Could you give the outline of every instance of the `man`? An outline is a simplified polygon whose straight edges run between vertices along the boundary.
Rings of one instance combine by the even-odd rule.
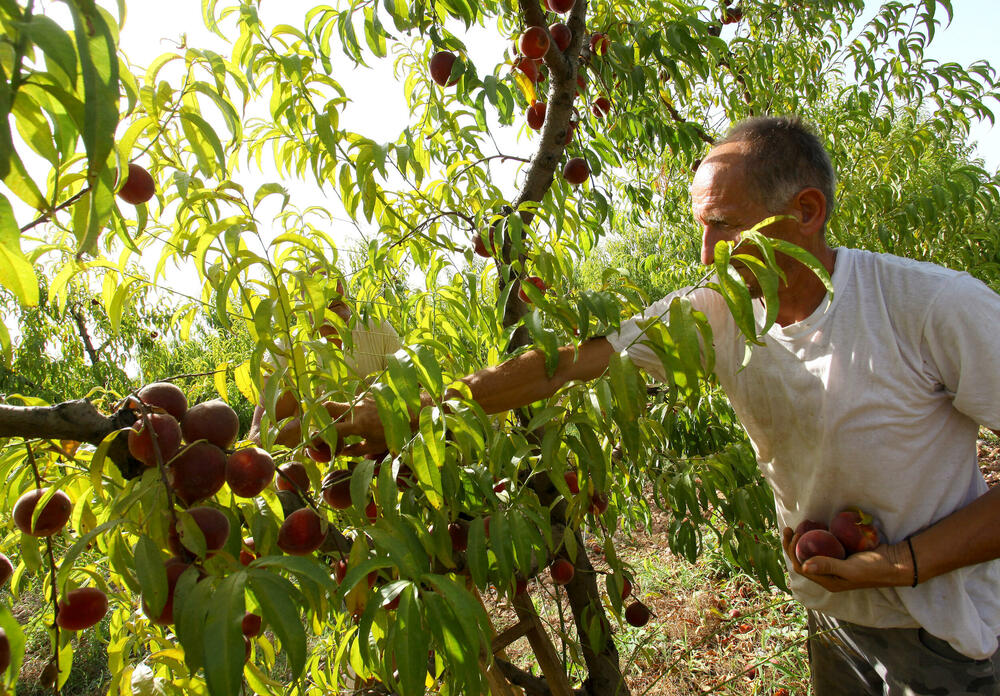
[[[358,320],[351,330],[351,341],[344,354],[344,361],[350,377],[363,387],[385,370],[387,366],[387,357],[401,348],[399,336],[390,324],[383,320],[371,320],[364,322]],[[343,280],[337,279],[336,295],[326,307],[350,327],[352,313],[348,303]],[[275,419],[280,422],[298,413],[298,402],[292,391],[287,391],[279,399],[276,405]],[[339,335],[339,330],[331,320],[321,322],[316,330],[319,335],[336,346],[343,347],[344,342]],[[297,444],[300,437],[300,423],[296,418],[285,423],[278,437],[278,442]],[[260,402],[255,408],[248,437],[254,441],[260,443],[260,430],[265,409]],[[276,356],[274,360],[276,366],[284,366],[288,361],[282,356]],[[321,273],[320,268],[313,271]]]
[[[796,119],[759,118],[740,123],[703,159],[691,188],[694,216],[703,229],[702,263],[712,263],[716,242],[737,242],[742,232],[770,216],[789,216],[764,230],[767,235],[798,245],[813,254],[831,274],[833,296],[809,269],[785,255],[777,255],[787,280],[780,286],[778,319],[741,371],[744,342],[720,296],[704,287],[689,294],[695,308],[705,313],[713,328],[718,377],[752,441],[761,470],[773,489],[794,595],[809,608],[811,669],[816,695],[999,693],[997,643],[1000,621],[1000,491],[988,492],[977,465],[975,444],[979,425],[1000,429],[1000,354],[995,335],[1000,316],[1000,297],[971,277],[928,264],[826,244],[825,227],[833,202],[834,171],[820,141]],[[663,368],[633,318],[618,333],[560,350],[559,366],[552,378],[546,375],[543,356],[535,350],[462,379],[487,413],[497,413],[549,397],[569,381],[594,379],[604,372],[613,351],[626,350],[635,362],[657,377]],[[876,515],[883,538],[878,548],[840,560],[816,557],[800,565],[793,552],[797,538],[791,528],[805,518],[824,520],[850,504]],[[382,431],[373,406],[365,402],[345,414],[345,404],[328,404],[341,436],[360,435],[367,439],[353,451],[382,447]],[[753,295],[761,293],[748,269],[740,269]],[[670,296],[648,308],[645,315],[661,315]],[[758,325],[763,325],[764,309],[758,306]]]

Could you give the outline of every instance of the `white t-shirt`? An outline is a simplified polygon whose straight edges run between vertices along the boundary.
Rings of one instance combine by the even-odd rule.
[[[806,518],[825,521],[845,506],[856,505],[874,514],[885,541],[896,543],[980,497],[988,489],[977,465],[976,441],[979,425],[1000,429],[1000,297],[968,274],[893,256],[839,248],[832,277],[835,293],[807,319],[785,327],[773,326],[741,372],[745,344],[722,298],[712,290],[698,289],[690,295],[693,305],[707,316],[713,328],[717,376],[753,444],[762,473],[773,489],[779,525],[793,527]],[[923,627],[970,657],[982,659],[995,652],[1000,631],[1000,560],[965,567],[921,583],[918,587],[881,588],[832,593],[796,573],[790,573],[793,594],[806,606],[850,622],[877,627]],[[653,375],[663,379],[663,369],[653,350],[636,340],[641,332],[633,318],[607,339]],[[661,315],[672,295],[646,309],[644,316]],[[763,307],[756,304],[758,326],[763,326]]]
[[[351,330],[351,345],[344,344],[344,361],[348,374],[348,378],[360,380],[362,385],[378,378],[388,365],[388,357],[397,351],[402,347],[398,334],[386,320],[371,319],[363,323],[359,318],[357,323]],[[282,370],[288,363],[288,358],[284,355],[271,354],[270,363],[278,370]]]

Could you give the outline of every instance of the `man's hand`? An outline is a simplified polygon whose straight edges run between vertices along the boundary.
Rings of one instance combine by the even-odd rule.
[[[783,529],[783,548],[795,572],[819,584],[832,593],[855,589],[879,587],[908,586],[912,583],[912,568],[910,555],[906,544],[881,544],[874,549],[856,553],[843,560],[817,555],[800,564],[794,552],[799,536],[788,526]]]
[[[323,404],[333,420],[338,435],[337,442],[337,453],[349,456],[358,456],[381,453],[387,449],[383,427],[373,400],[366,398],[358,402],[348,403],[328,401]],[[345,445],[346,438],[351,436],[360,436],[363,440]]]

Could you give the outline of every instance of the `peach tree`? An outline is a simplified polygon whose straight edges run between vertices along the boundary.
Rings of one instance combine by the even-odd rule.
[[[375,693],[628,693],[616,635],[651,618],[617,545],[658,507],[671,513],[670,549],[693,560],[708,547],[764,583],[784,584],[784,566],[772,537],[773,505],[749,447],[712,380],[711,330],[683,297],[646,330],[663,366],[655,385],[622,354],[595,383],[569,385],[544,403],[492,418],[463,396],[444,396],[459,377],[525,349],[541,349],[552,368],[558,347],[606,334],[647,303],[652,285],[703,284],[723,294],[751,350],[761,330],[732,257],[751,265],[765,291],[768,321],[776,315],[776,252],[815,261],[759,232],[745,235],[767,262],[721,244],[708,274],[678,260],[694,235],[685,194],[692,169],[729,123],[754,114],[795,112],[816,123],[841,167],[843,195],[829,234],[836,241],[967,265],[997,255],[997,178],[954,148],[998,97],[993,67],[932,62],[922,53],[952,9],[946,0],[888,3],[864,23],[861,0],[690,3],[565,0],[365,2],[313,6],[292,19],[268,20],[271,3],[203,0],[202,21],[228,46],[225,54],[185,43],[137,69],[120,50],[125,2],[0,0],[0,227],[0,285],[9,303],[64,312],[86,294],[102,308],[102,322],[78,333],[101,343],[128,331],[150,292],[162,297],[179,343],[201,330],[248,337],[246,344],[197,374],[139,374],[127,388],[106,382],[55,405],[26,390],[0,406],[3,548],[11,551],[9,585],[18,594],[34,575],[44,588],[54,658],[44,677],[57,689],[73,663],[73,633],[106,619],[112,692],[284,694],[292,681],[304,694],[366,688]],[[378,111],[378,95],[347,92],[341,75],[372,66],[394,73],[407,108],[395,137],[381,141],[342,124],[349,106]],[[343,458],[324,402],[373,395],[387,430],[388,450],[376,458]],[[351,371],[352,326],[376,320],[392,324],[404,344],[372,381]],[[639,230],[656,232],[638,264],[580,272],[608,243]],[[5,606],[0,613],[4,685],[16,682],[24,634]],[[568,605],[561,657],[538,615],[543,587]],[[506,659],[506,644],[526,635],[543,676]],[[232,409],[259,403],[265,411],[258,449]],[[0,329],[4,358],[10,363],[25,333],[12,321]],[[513,626],[495,624],[485,602],[508,602],[518,619]],[[332,312],[337,279],[346,280],[353,319]],[[293,418],[302,436],[288,448],[274,442]],[[223,400],[186,398],[209,384]],[[993,283],[996,264],[976,266]],[[422,391],[435,406],[418,410]]]

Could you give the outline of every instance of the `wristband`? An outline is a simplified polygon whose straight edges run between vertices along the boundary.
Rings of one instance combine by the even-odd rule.
[[[918,583],[918,568],[912,543],[911,538],[907,537],[906,539],[908,546],[910,552],[913,570],[913,581],[911,587],[916,587]]]

